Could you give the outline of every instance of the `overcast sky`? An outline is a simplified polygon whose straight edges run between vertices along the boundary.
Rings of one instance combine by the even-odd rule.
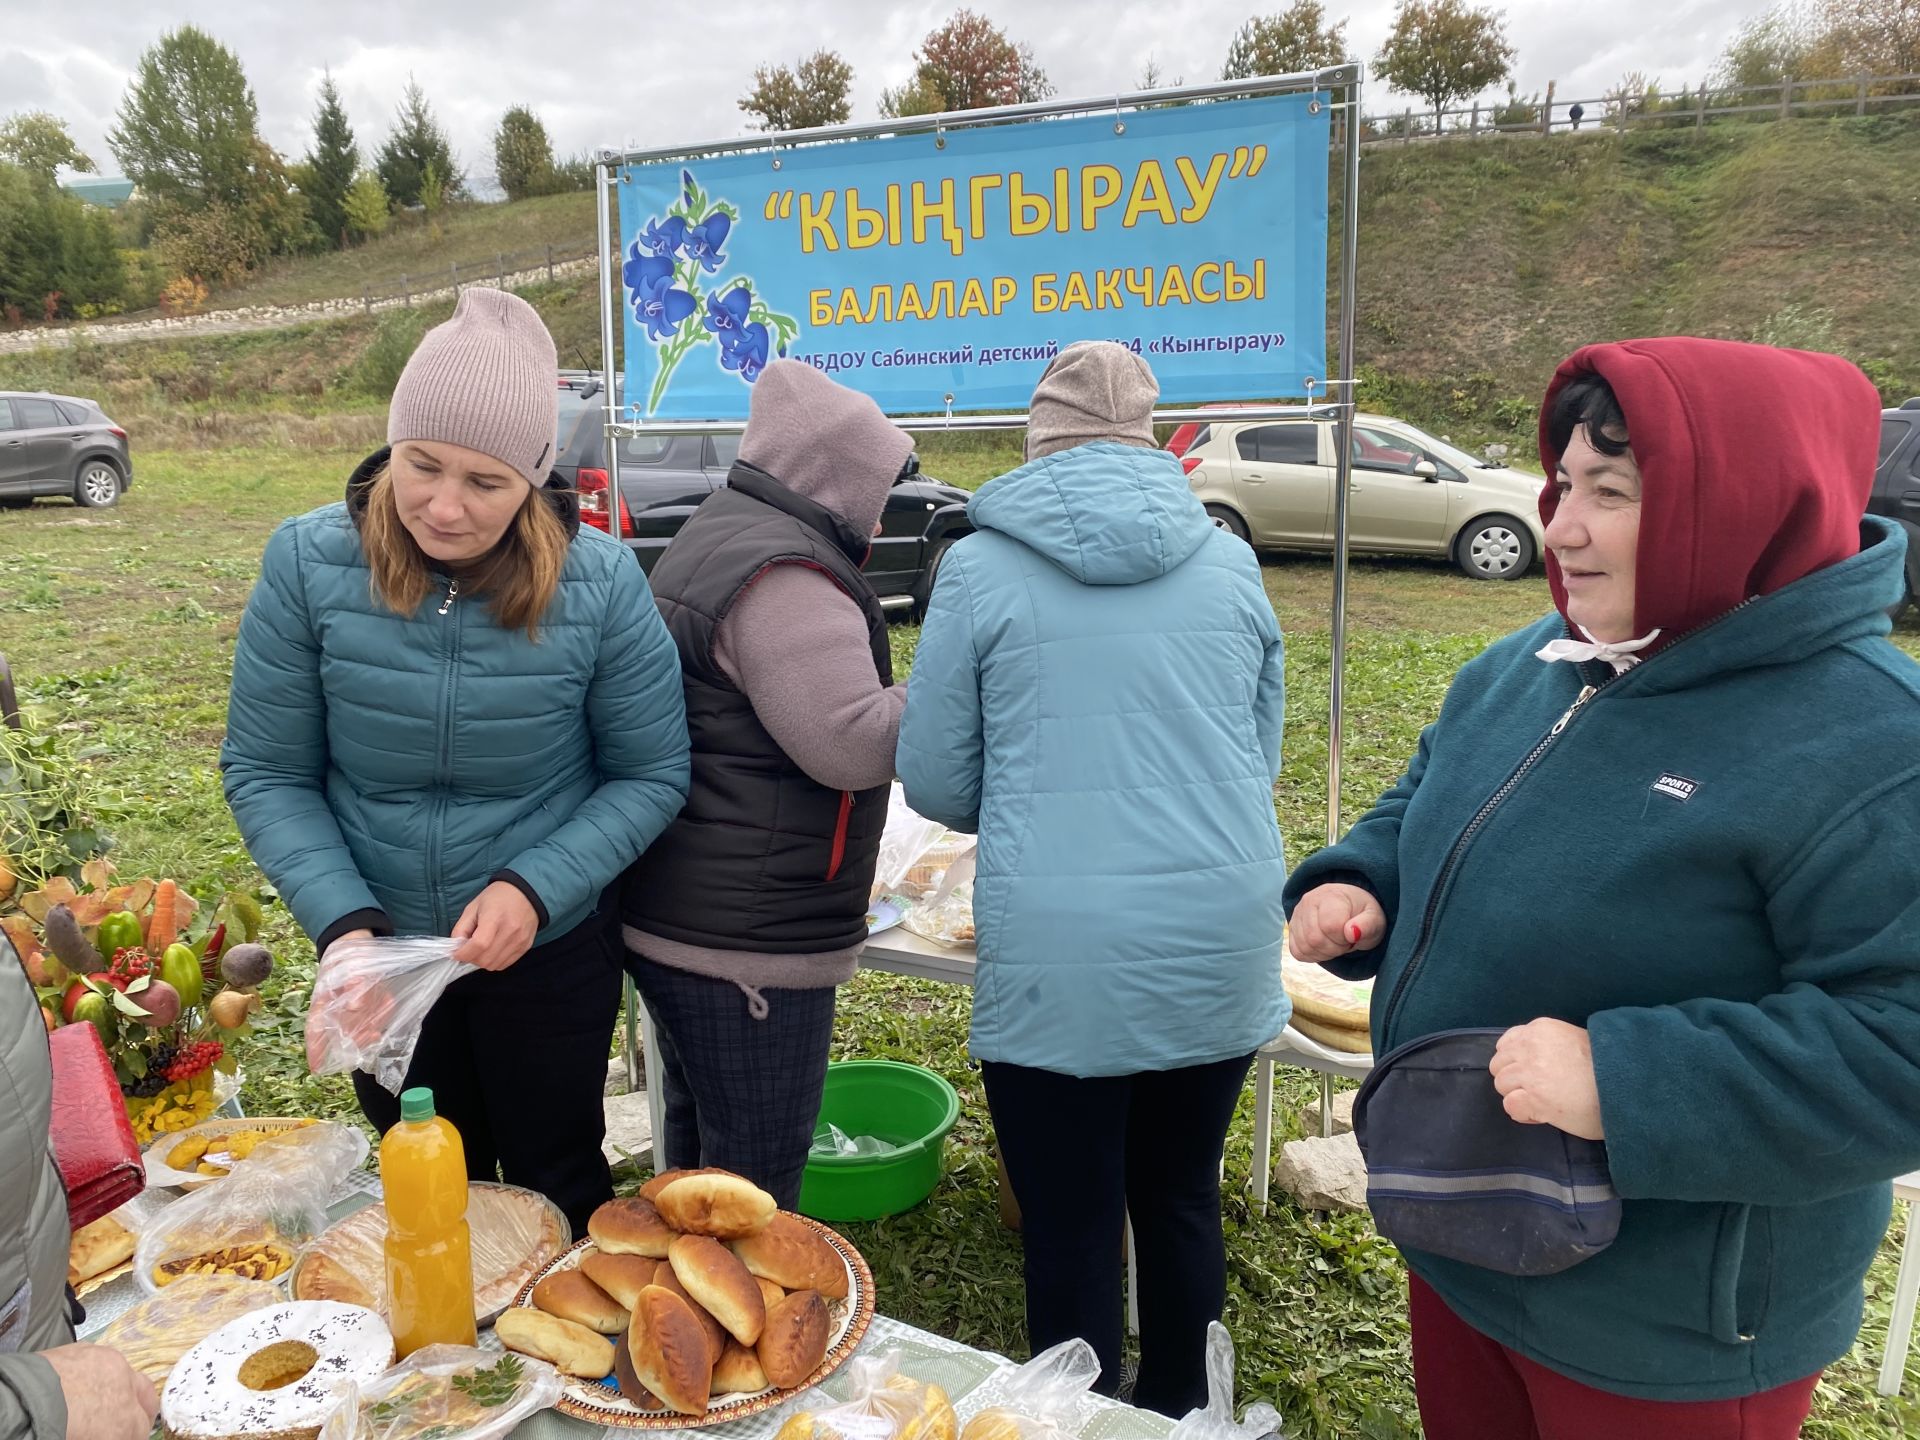
[[[419,79],[470,176],[492,174],[491,131],[506,106],[525,102],[542,117],[560,155],[606,144],[690,142],[745,133],[737,101],[757,63],[788,62],[818,47],[837,48],[855,69],[855,118],[872,118],[881,89],[907,78],[917,41],[955,9],[954,4],[819,0],[807,5],[729,0],[618,5],[526,0],[329,0],[322,4],[184,0],[0,0],[0,113],[43,108],[63,117],[104,174],[119,173],[105,137],[139,54],[165,30],[191,21],[237,52],[258,95],[264,134],[278,149],[296,159],[309,146],[313,99],[324,68],[331,68],[364,151],[378,147],[409,74]],[[1612,0],[1609,4],[1514,0],[1504,7],[1524,93],[1556,80],[1561,99],[1603,95],[1627,72],[1638,71],[1672,88],[1704,79],[1739,23],[1768,7],[1757,0]],[[974,6],[1030,46],[1063,98],[1129,88],[1150,55],[1165,77],[1216,79],[1234,31],[1257,7],[1248,0],[975,0]],[[1330,13],[1347,17],[1351,52],[1370,61],[1388,30],[1393,0],[1330,1]],[[1375,88],[1365,108],[1376,114],[1406,103]]]

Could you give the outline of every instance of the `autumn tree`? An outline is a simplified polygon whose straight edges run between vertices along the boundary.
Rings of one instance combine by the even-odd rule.
[[[370,169],[362,169],[347,192],[344,207],[349,232],[358,239],[376,236],[386,231],[390,218],[389,198],[377,174]]]
[[[1005,32],[981,15],[963,8],[942,26],[928,34],[915,54],[915,74],[904,86],[883,92],[881,112],[890,117],[987,108],[1041,100],[1054,90],[1028,46],[1014,43]]]
[[[1448,102],[1473,96],[1509,77],[1516,53],[1507,39],[1502,16],[1495,10],[1470,7],[1464,0],[1401,0],[1389,35],[1375,60],[1375,72],[1398,91],[1422,97],[1433,108],[1435,129],[1439,129]]]
[[[64,122],[49,113],[34,111],[16,114],[0,122],[0,161],[10,162],[35,175],[51,181],[63,166],[79,172],[94,172],[94,161],[78,148]]]
[[[508,200],[515,201],[552,192],[557,188],[555,166],[551,142],[543,123],[526,106],[513,106],[504,113],[494,136],[496,177]]]
[[[143,53],[107,140],[126,175],[152,200],[194,208],[217,202],[234,207],[250,201],[258,126],[258,104],[237,55],[192,25],[167,33]]]
[[[851,88],[854,70],[842,56],[832,50],[820,50],[790,65],[762,65],[755,70],[753,87],[738,102],[739,108],[758,119],[755,128],[767,131],[784,131],[842,124],[851,118]]]
[[[1304,73],[1339,64],[1347,58],[1345,19],[1330,25],[1321,0],[1298,0],[1284,12],[1251,18],[1240,28],[1230,48],[1221,79],[1230,80]]]
[[[349,230],[345,204],[360,164],[358,146],[335,83],[329,74],[324,75],[313,119],[313,144],[306,157],[303,188],[315,226],[330,246],[344,245]]]

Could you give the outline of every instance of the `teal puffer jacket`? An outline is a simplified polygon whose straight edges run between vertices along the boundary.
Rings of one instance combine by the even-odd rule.
[[[559,587],[534,640],[498,625],[483,600],[452,598],[443,582],[412,617],[394,614],[376,599],[350,504],[333,504],[284,522],[270,539],[238,636],[222,768],[226,794],[250,852],[318,947],[363,924],[413,934],[448,934],[467,904],[493,879],[515,883],[535,901],[541,943],[571,929],[595,910],[601,893],[665,827],[684,803],[690,774],[678,658],[639,567],[620,543],[589,527],[574,533]],[[358,469],[349,494],[356,501],[384,451]]]
[[[977,530],[943,560],[912,673],[899,743],[898,771],[915,810],[980,837],[974,905],[979,951],[970,1046],[975,1057],[1087,1078],[1186,1067],[1247,1055],[1282,1030],[1290,1010],[1280,980],[1284,860],[1271,791],[1280,763],[1284,700],[1281,635],[1252,551],[1212,525],[1170,453],[1099,441],[1042,458],[981,488],[968,509]]]

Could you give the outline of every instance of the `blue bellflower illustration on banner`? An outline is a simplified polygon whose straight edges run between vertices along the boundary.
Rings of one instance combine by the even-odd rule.
[[[658,369],[646,403],[646,414],[657,410],[675,371],[700,345],[715,344],[719,368],[751,386],[774,355],[784,355],[800,329],[794,317],[772,311],[756,293],[750,276],[717,278],[728,264],[727,243],[740,219],[738,209],[724,199],[707,197],[690,169],[682,169],[679,195],[665,214],[650,217],[636,231],[623,257],[622,280],[634,321],[657,352]]]

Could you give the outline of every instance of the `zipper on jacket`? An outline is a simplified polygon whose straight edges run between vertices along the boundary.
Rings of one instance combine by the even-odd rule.
[[[1381,1029],[1381,1041],[1392,1047],[1392,1027],[1399,1009],[1430,946],[1434,924],[1446,888],[1466,848],[1497,809],[1540,760],[1593,696],[1624,676],[1633,673],[1673,652],[1681,643],[1725,622],[1761,598],[1751,597],[1729,611],[1677,637],[1674,642],[1638,666],[1605,676],[1598,684],[1586,683],[1568,708],[1487,801],[1478,810],[1448,852],[1437,875],[1423,917],[1414,951],[1392,991]]]
[[[1391,1048],[1393,1023],[1410,984],[1424,960],[1431,941],[1433,925],[1446,888],[1462,854],[1497,809],[1541,759],[1584,706],[1609,681],[1601,686],[1584,685],[1573,702],[1479,809],[1451,847],[1437,875],[1428,900],[1416,946],[1391,995],[1381,1030],[1382,1041]]]
[[[444,878],[442,872],[444,830],[451,777],[452,732],[455,721],[454,702],[461,647],[461,627],[459,615],[455,614],[446,632],[446,658],[442,702],[442,718],[436,739],[437,747],[433,798],[429,813],[427,844],[427,881],[436,933],[443,934],[450,929],[452,921],[444,906]],[[448,595],[437,613],[445,617],[452,611],[458,592],[458,578],[449,580]]]
[[[841,868],[844,859],[854,799],[853,792],[845,791],[841,794],[829,865],[825,877],[829,881],[835,879]]]

